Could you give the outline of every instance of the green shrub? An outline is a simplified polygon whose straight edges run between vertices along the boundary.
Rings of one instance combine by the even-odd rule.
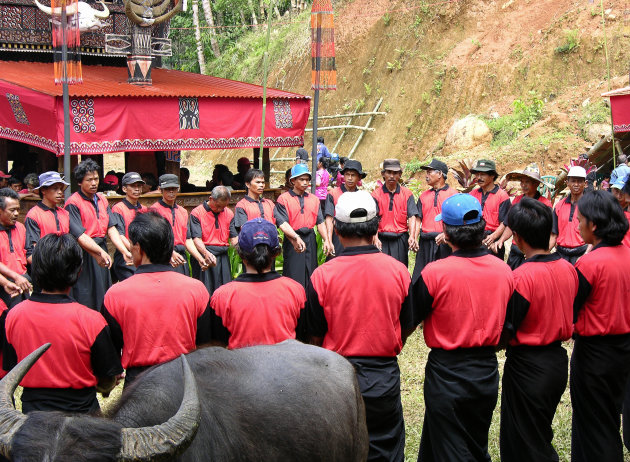
[[[519,132],[531,126],[538,121],[542,117],[544,102],[535,96],[533,94],[529,104],[521,100],[515,100],[513,103],[513,113],[494,119],[485,119],[494,137],[492,143],[494,146],[507,144],[516,138]]]

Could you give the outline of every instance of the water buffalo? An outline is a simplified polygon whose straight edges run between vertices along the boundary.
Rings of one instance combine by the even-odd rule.
[[[344,358],[330,351],[293,341],[288,341],[272,346],[260,346],[231,350],[215,347],[202,348],[172,361],[149,369],[124,391],[117,406],[105,416],[70,416],[54,412],[33,412],[26,416],[15,410],[11,403],[11,396],[18,382],[42,353],[43,346],[20,363],[0,383],[0,452],[14,462],[57,461],[287,461],[363,461],[367,458],[368,442],[364,406],[353,368]]]

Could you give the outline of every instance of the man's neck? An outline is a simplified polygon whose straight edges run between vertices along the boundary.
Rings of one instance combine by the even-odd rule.
[[[47,207],[51,209],[55,209],[57,207],[57,203],[56,202],[52,203],[45,198],[42,198],[42,203]]]
[[[576,203],[583,195],[583,192],[577,195],[572,193],[571,194],[571,201],[572,203]]]
[[[297,195],[299,196],[303,195],[305,191],[302,191],[294,187],[292,191]]]
[[[251,190],[248,190],[248,196],[256,201],[260,201],[261,194],[259,194]]]
[[[518,246],[521,251],[524,255],[527,260],[537,255],[546,255],[550,254],[550,250],[543,249],[533,248],[526,243],[519,240]]]
[[[346,191],[351,192],[356,192],[357,190],[357,186],[356,184],[352,187],[348,187],[346,184],[345,187]]]
[[[387,189],[390,193],[395,193],[397,189],[398,185],[399,184],[394,184],[393,189],[389,187],[389,184],[387,183],[385,183],[385,185]]]
[[[88,192],[84,191],[86,190],[81,190],[82,192],[88,199],[93,200],[94,196],[94,193]]]
[[[344,248],[351,247],[367,246],[372,244],[372,237],[345,237],[338,235],[340,243]]]
[[[174,205],[176,201],[175,199],[171,201],[170,201],[163,197],[162,199],[164,203],[165,203],[170,207],[172,208]]]
[[[245,267],[245,273],[250,274],[259,274],[257,270],[252,266],[250,265],[245,261],[243,261],[243,263]],[[271,272],[271,265],[266,268],[264,268],[261,274],[267,273]]]
[[[439,190],[443,188],[444,188],[445,184],[445,182],[446,181],[442,180],[431,187],[435,190]]]
[[[524,197],[535,198],[536,196],[537,190],[534,189],[533,192],[525,194],[524,193]]]
[[[138,199],[137,198],[133,198],[127,195],[125,199],[135,207],[138,203]]]
[[[69,295],[71,289],[69,286],[67,289],[63,290],[50,290],[52,291],[45,290],[41,290],[41,293],[45,294],[58,295]]]
[[[482,187],[482,189],[484,193],[488,193],[492,191],[495,187],[496,186],[495,183],[489,183],[491,184]]]

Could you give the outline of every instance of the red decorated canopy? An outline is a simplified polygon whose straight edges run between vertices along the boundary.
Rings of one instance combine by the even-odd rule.
[[[610,97],[613,126],[615,133],[626,132],[630,132],[630,86],[621,89],[615,90],[602,94],[603,97]]]
[[[138,86],[127,83],[127,68],[83,65],[83,84],[70,86],[71,154],[99,154],[124,151],[139,151],[244,148],[260,147],[263,90],[260,86],[208,76],[158,68],[152,70],[153,86]],[[53,63],[10,62],[0,61],[0,137],[21,142],[63,155],[63,116],[62,87],[54,84]],[[303,145],[303,137],[310,111],[310,98],[302,95],[268,88],[264,147],[290,147]]]

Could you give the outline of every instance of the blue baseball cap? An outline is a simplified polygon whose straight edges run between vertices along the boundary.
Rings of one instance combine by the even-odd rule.
[[[476,198],[468,194],[456,194],[446,199],[442,205],[442,213],[435,217],[435,221],[443,221],[446,225],[459,226],[477,223],[482,219],[482,210],[481,205]]]
[[[247,253],[252,252],[257,245],[264,244],[273,249],[279,247],[279,240],[277,230],[274,224],[262,218],[256,218],[246,222],[241,228],[238,238],[238,245],[240,249]]]
[[[58,172],[54,171],[48,171],[39,175],[39,186],[33,190],[38,190],[43,187],[47,187],[59,183],[63,184],[66,188],[69,185]]]

